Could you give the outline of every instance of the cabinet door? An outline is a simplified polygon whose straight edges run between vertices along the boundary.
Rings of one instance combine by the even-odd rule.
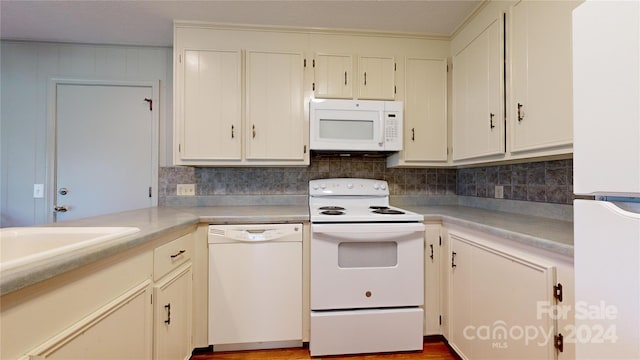
[[[181,267],[154,286],[154,306],[155,310],[154,323],[154,359],[188,359],[192,351],[191,339],[192,327],[192,266],[190,262]]]
[[[350,99],[353,95],[353,79],[352,75],[353,61],[351,55],[323,54],[316,54],[314,68],[315,81],[314,94],[316,98],[341,98]]]
[[[181,134],[177,150],[181,159],[186,161],[193,160],[241,160],[241,60],[240,51],[193,50],[184,50],[183,77],[181,82],[179,75],[177,82],[178,96],[183,102],[177,102],[176,106],[183,106],[176,120],[177,127],[176,131]]]
[[[247,85],[245,135],[247,140],[246,149],[246,158],[253,160],[304,160],[306,149],[305,123],[309,121],[304,116],[303,72],[303,55],[299,53],[248,51],[246,62],[246,76]]]
[[[149,301],[151,294],[150,280],[147,280],[120,296],[72,326],[60,332],[54,337],[30,352],[26,357],[37,359],[151,359],[151,327],[151,305]]]
[[[441,254],[440,250],[441,244],[441,229],[440,225],[428,224],[425,229],[425,261],[424,276],[425,280],[424,311],[425,316],[424,323],[424,335],[436,335],[441,334],[441,316],[442,312],[441,303],[441,281],[440,283]]]
[[[447,161],[447,128],[446,105],[447,88],[446,59],[430,59],[406,58],[406,91],[404,115],[405,122],[404,147],[404,158],[406,162],[419,161]]]
[[[464,329],[468,326],[476,326],[473,322],[473,310],[472,301],[473,285],[472,249],[470,245],[455,238],[449,234],[449,258],[442,261],[445,269],[449,269],[450,273],[449,280],[449,291],[448,295],[449,303],[448,307],[449,335],[449,342],[459,355],[466,359],[472,359],[473,340],[464,336]]]
[[[553,288],[555,277],[555,267],[537,263],[489,247],[470,240],[462,235],[450,232],[449,236],[451,249],[450,304],[450,342],[455,349],[460,351],[465,358],[482,359],[553,359],[556,353],[553,338],[556,333],[555,321],[551,312],[556,304],[553,294]]]
[[[395,61],[393,57],[359,57],[359,99],[366,99],[394,100],[395,96]]]
[[[509,111],[512,127],[512,152],[541,149],[572,144],[572,107],[572,10],[581,2],[567,1],[520,1],[510,9],[511,87],[511,98]]]
[[[503,110],[503,26],[500,18],[496,18],[479,36],[453,57],[453,160],[461,160],[494,155],[503,154],[505,150],[505,134]]]

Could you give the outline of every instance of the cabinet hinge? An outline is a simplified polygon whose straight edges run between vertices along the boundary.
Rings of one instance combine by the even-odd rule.
[[[307,147],[305,144],[303,147],[303,153],[306,154],[307,152]]]
[[[557,283],[559,284],[553,286],[554,293],[554,297],[557,301],[562,302],[563,300],[563,287],[561,283]]]
[[[554,335],[554,346],[557,350],[559,352],[563,352],[563,335],[560,333],[556,334],[558,335]]]
[[[442,317],[440,314],[439,319],[439,325],[442,325]]]
[[[150,303],[153,304],[153,294],[151,294],[150,297]]]
[[[148,190],[148,197],[151,198],[152,196],[152,187],[149,187]]]
[[[178,147],[178,151],[180,154],[181,150],[181,144],[179,144]]]
[[[397,94],[397,88],[394,84],[394,94]]]
[[[178,62],[181,63],[182,63],[182,54],[179,54],[178,57]]]
[[[397,63],[394,62],[394,71],[397,71]]]
[[[315,91],[315,83],[316,82],[312,83],[312,91]]]

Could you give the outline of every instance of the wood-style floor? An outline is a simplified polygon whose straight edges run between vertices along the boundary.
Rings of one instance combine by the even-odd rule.
[[[308,348],[279,349],[269,350],[242,351],[199,354],[192,356],[191,360],[292,360],[301,360],[312,359],[319,360],[323,359],[330,360],[355,360],[359,359],[374,360],[415,360],[419,359],[442,360],[454,360],[458,359],[443,342],[425,342],[421,352],[407,352],[376,354],[312,357],[310,357]]]

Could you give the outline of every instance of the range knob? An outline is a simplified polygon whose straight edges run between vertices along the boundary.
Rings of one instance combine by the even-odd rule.
[[[312,187],[313,190],[318,190],[319,188],[320,187],[316,184],[315,183]]]
[[[378,190],[380,187],[378,183],[374,183],[373,188],[376,190]]]
[[[348,189],[353,189],[354,186],[353,183],[348,183],[347,186]]]
[[[320,185],[320,188],[325,189],[326,189],[326,185],[324,183]]]
[[[380,186],[380,187],[382,190],[386,190],[386,184],[384,183],[383,182]]]

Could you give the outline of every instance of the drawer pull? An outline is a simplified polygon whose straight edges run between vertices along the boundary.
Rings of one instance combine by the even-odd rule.
[[[180,250],[179,252],[170,256],[172,260],[173,259],[174,259],[179,256],[186,252],[186,250]]]
[[[167,319],[163,321],[168,325],[172,324],[171,323],[171,305],[170,303],[164,306],[164,307],[167,311]]]

